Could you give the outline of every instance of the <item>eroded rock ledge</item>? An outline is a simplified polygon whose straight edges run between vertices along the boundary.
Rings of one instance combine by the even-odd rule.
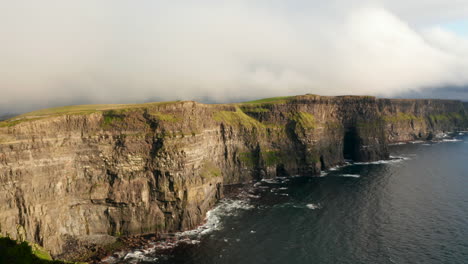
[[[432,138],[438,133],[467,129],[467,114],[462,102],[447,100],[394,100],[369,97],[324,97],[313,95],[292,97],[267,99],[249,103],[222,105],[206,105],[190,101],[136,105],[102,107],[98,109],[72,108],[68,111],[39,111],[0,123],[0,234],[34,242],[47,248],[55,256],[67,258],[70,252],[82,249],[88,244],[108,244],[120,235],[166,232],[190,229],[201,223],[206,213],[223,195],[222,184],[240,183],[268,177],[295,175],[318,175],[320,171],[350,159],[357,161],[370,161],[388,158],[388,144],[393,142]]]

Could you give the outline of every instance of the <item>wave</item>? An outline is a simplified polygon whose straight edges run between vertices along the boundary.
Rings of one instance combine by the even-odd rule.
[[[123,262],[128,263],[153,262],[158,261],[158,257],[149,257],[158,250],[170,249],[175,247],[182,243],[189,244],[199,244],[202,236],[206,235],[216,230],[222,229],[222,218],[226,216],[234,216],[243,211],[252,209],[255,207],[250,204],[248,200],[243,200],[223,199],[211,210],[207,212],[204,224],[195,229],[176,233],[169,237],[164,241],[150,242],[147,247],[130,251],[122,251],[116,252],[111,256],[101,261],[110,264]]]
[[[381,160],[369,162],[356,162],[352,164],[357,165],[371,165],[386,164],[402,162],[403,161],[411,159],[408,157],[396,157],[390,156],[390,159],[388,160]]]
[[[129,264],[144,262],[154,262],[158,260],[158,258],[156,257],[151,257],[145,256],[151,253],[151,251],[149,250],[139,250],[137,251],[131,252],[125,255],[126,256],[122,259],[126,262],[124,263],[131,263]]]
[[[461,142],[464,140],[456,139],[442,139],[442,142]]]
[[[191,237],[196,237],[200,238],[202,236],[212,232],[216,230],[222,229],[221,218],[225,216],[233,216],[238,214],[242,210],[249,210],[255,207],[246,200],[239,200],[225,199],[220,201],[216,207],[206,213],[206,223],[193,230],[176,233],[175,236],[180,237],[188,236]]]
[[[356,174],[341,174],[338,176],[343,177],[347,177],[360,178],[360,175]]]
[[[440,134],[436,134],[435,137],[438,138],[445,138],[449,137],[448,133],[438,133]]]
[[[263,182],[265,182],[271,184],[279,184],[281,179],[282,178],[276,177],[278,178],[267,179],[265,178],[260,180]]]
[[[307,204],[306,207],[312,210],[321,209],[321,206],[318,202],[317,204],[311,203],[312,204]]]
[[[309,209],[314,210],[323,208],[321,207],[323,206],[319,203],[313,203],[305,204],[300,204],[288,202],[284,203],[274,205],[274,207],[279,208],[294,208],[303,210],[304,209]]]
[[[404,145],[408,143],[406,142],[397,142],[395,143],[388,144],[391,146],[396,145]]]

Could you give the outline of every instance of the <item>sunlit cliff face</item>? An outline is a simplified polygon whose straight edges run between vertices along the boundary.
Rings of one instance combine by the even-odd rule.
[[[391,96],[414,89],[424,91],[427,87],[460,86],[468,84],[468,40],[463,36],[444,29],[443,24],[465,17],[468,13],[468,3],[464,1],[413,1],[409,4],[402,1],[287,1],[186,1],[182,4],[163,1],[79,1],[74,3],[48,0],[35,3],[16,1],[3,4],[0,10],[0,58],[0,111],[25,111],[41,107],[78,103],[138,102],[153,98],[159,100],[186,99],[206,99],[220,102],[272,96],[311,93],[328,95],[347,94],[373,94]]]

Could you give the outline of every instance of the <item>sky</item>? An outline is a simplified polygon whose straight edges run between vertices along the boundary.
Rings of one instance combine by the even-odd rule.
[[[130,103],[169,100],[196,100],[206,102],[231,102],[259,98],[310,93],[324,95],[374,95],[382,97],[399,97],[452,98],[468,100],[468,0],[291,0],[287,1],[271,0],[202,0],[170,1],[148,0],[86,0],[74,1],[52,0],[31,1],[19,0],[12,1],[0,0],[0,113],[29,111],[52,106],[95,103]]]

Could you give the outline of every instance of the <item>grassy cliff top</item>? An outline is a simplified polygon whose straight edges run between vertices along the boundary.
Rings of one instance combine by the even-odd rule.
[[[19,123],[29,120],[35,120],[50,117],[64,115],[83,115],[111,110],[127,110],[141,108],[143,109],[177,103],[178,101],[170,101],[166,102],[155,102],[139,104],[101,104],[79,105],[57,107],[38,110],[19,115],[6,120],[0,122],[0,127],[12,126]]]
[[[297,96],[283,96],[281,97],[276,97],[260,99],[251,101],[244,102],[241,104],[254,104],[273,103],[284,103],[296,97]]]
[[[16,124],[30,120],[34,120],[63,115],[84,115],[99,112],[113,110],[126,111],[124,110],[141,109],[156,108],[160,106],[188,102],[186,101],[170,101],[166,102],[156,102],[137,104],[100,104],[78,105],[57,107],[38,110],[16,116],[0,122],[0,127],[7,127],[16,125]],[[372,96],[357,96],[353,95],[335,96],[321,96],[313,94],[305,94],[307,95],[288,96],[274,97],[261,99],[250,101],[231,104],[225,104],[228,105],[247,106],[252,105],[261,105],[284,104],[297,100],[311,99],[316,100],[318,99],[323,100],[334,100],[336,99],[341,100],[377,99]],[[382,100],[401,101],[413,101],[418,99],[384,99]],[[428,100],[431,101],[449,101],[447,100]]]
[[[182,102],[185,101],[168,101],[166,102],[156,102],[137,104],[100,104],[78,105],[55,107],[38,110],[15,116],[3,121],[0,121],[0,127],[13,125],[19,122],[30,120],[40,119],[48,117],[64,115],[82,115],[111,110],[128,110],[140,108],[142,109],[149,108]],[[239,103],[235,103],[236,105],[249,104],[280,104],[285,103],[300,96],[283,96],[281,97],[274,97]]]

